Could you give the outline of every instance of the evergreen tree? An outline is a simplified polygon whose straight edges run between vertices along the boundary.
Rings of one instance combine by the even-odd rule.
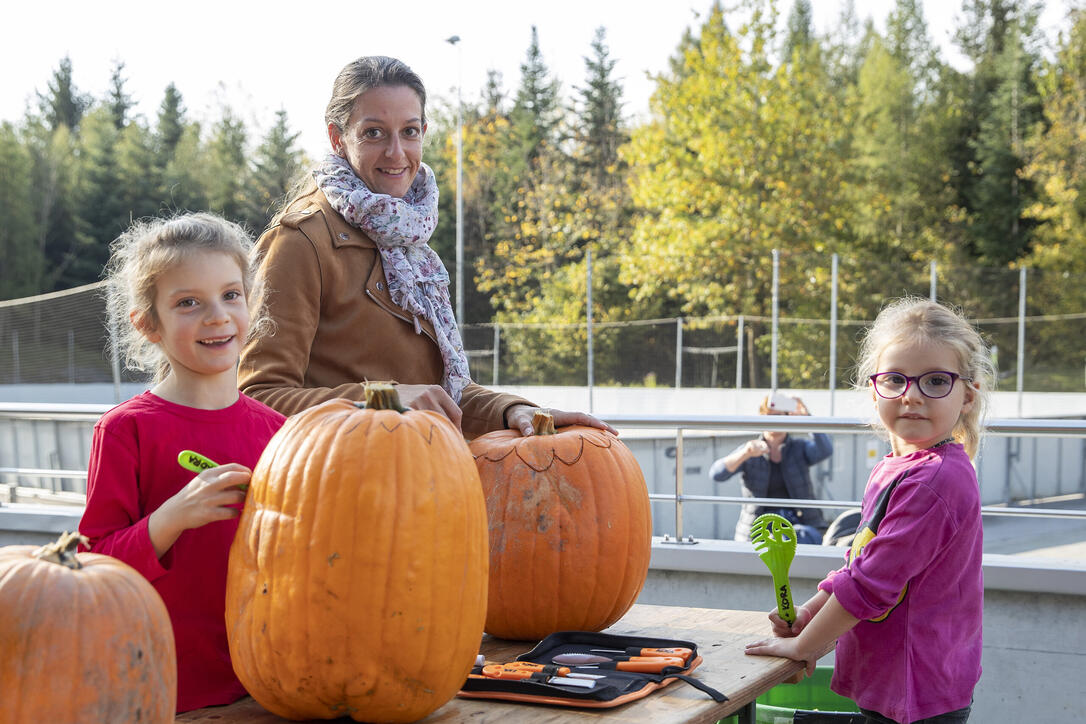
[[[74,254],[65,273],[61,278],[62,289],[97,281],[109,256],[109,245],[132,221],[132,211],[123,192],[122,172],[118,160],[118,149],[121,133],[116,127],[111,109],[105,104],[96,107],[84,117],[80,134],[77,170],[80,191],[77,196],[77,210],[83,229],[76,236]]]
[[[625,179],[619,171],[618,149],[628,138],[623,127],[621,115],[621,86],[612,76],[616,61],[610,58],[608,49],[605,43],[605,29],[601,27],[596,30],[592,46],[592,56],[584,58],[586,73],[586,86],[577,89],[579,114],[575,132],[575,139],[578,151],[576,161],[577,170],[592,187],[600,188],[622,185]]]
[[[203,185],[206,190],[208,207],[213,211],[231,220],[241,222],[246,219],[246,204],[244,182],[247,175],[246,134],[243,122],[227,107],[223,107],[221,117],[213,127],[200,168],[203,175]]]
[[[797,52],[802,56],[811,44],[813,38],[812,19],[812,10],[810,0],[795,0],[789,15],[787,33],[784,48],[786,58],[792,58]]]
[[[0,218],[4,219],[0,227],[0,281],[0,300],[10,299],[36,294],[39,290],[42,262],[40,250],[37,243],[38,233],[30,182],[33,170],[33,159],[11,123],[3,122],[0,126],[0,168],[5,170],[0,176]]]
[[[501,72],[493,69],[488,69],[486,83],[483,92],[483,106],[485,114],[500,114],[504,112],[505,94],[502,86],[503,80]]]
[[[122,130],[128,123],[128,114],[133,106],[133,102],[130,96],[125,90],[127,79],[122,76],[125,64],[117,59],[114,64],[111,76],[109,94],[106,103],[112,117],[115,126],[118,131]]]
[[[916,84],[925,85],[930,79],[928,73],[934,69],[935,53],[928,34],[926,20],[924,16],[922,0],[898,0],[887,16],[886,46],[890,54],[905,71],[909,73]]]
[[[1022,140],[1026,129],[1041,119],[1039,98],[1032,78],[1039,59],[1036,48],[1036,25],[1040,5],[1002,0],[968,0],[964,6],[969,26],[960,30],[956,37],[960,46],[975,62],[961,133],[969,150],[965,168],[959,170],[961,204],[968,215],[972,253],[985,264],[1002,265],[1017,259],[1028,249],[1031,221],[1021,218],[1033,197],[1033,188],[1020,177],[1024,163]]]
[[[198,123],[184,125],[171,156],[162,170],[162,206],[172,211],[196,211],[210,208],[206,167],[207,161],[207,152],[201,140],[202,128]]]
[[[63,279],[78,253],[83,225],[78,215],[79,188],[73,160],[76,156],[75,138],[67,125],[63,123],[54,130],[45,119],[29,115],[24,132],[25,143],[32,160],[31,183],[31,195],[38,235],[37,246],[44,265],[40,276],[39,291],[45,292],[68,288]]]
[[[525,62],[520,65],[521,79],[510,115],[513,145],[510,151],[511,170],[525,181],[531,183],[534,165],[547,146],[555,141],[559,107],[558,100],[559,86],[557,80],[551,78],[539,46],[537,29],[532,25],[530,42]]]
[[[285,109],[276,112],[276,122],[255,151],[252,164],[252,171],[247,187],[246,222],[250,228],[257,232],[263,229],[291,187],[301,168],[305,165],[304,156],[296,146],[300,132],[291,132]]]
[[[141,118],[128,123],[119,133],[116,149],[116,160],[119,179],[117,193],[121,200],[122,209],[132,220],[162,214],[168,207],[164,199],[165,195],[163,181],[164,169],[160,166],[156,151],[154,135]]]
[[[160,106],[155,134],[158,149],[160,165],[165,166],[169,161],[184,131],[185,126],[184,109],[182,96],[174,84],[170,83],[165,90],[163,100]]]
[[[47,94],[37,93],[40,112],[49,130],[57,130],[62,124],[73,131],[77,129],[85,111],[89,108],[91,101],[90,97],[78,92],[72,80],[72,62],[66,55],[60,62],[47,86]]]

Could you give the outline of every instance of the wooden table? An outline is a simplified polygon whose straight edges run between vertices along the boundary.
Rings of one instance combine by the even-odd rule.
[[[681,680],[633,702],[610,709],[586,709],[474,699],[454,698],[422,721],[428,723],[506,724],[513,722],[532,724],[572,724],[580,722],[610,722],[616,724],[709,724],[737,712],[741,724],[754,723],[754,700],[772,687],[796,675],[803,664],[782,658],[745,656],[744,644],[771,635],[765,612],[645,605],[636,605],[618,622],[606,631],[610,633],[691,640],[697,644],[704,661],[692,674],[730,698],[721,704]],[[194,710],[177,716],[176,722],[280,724],[287,721],[266,711],[249,696],[231,705]],[[514,642],[484,636],[480,650],[490,661],[509,661],[532,648],[532,642]]]

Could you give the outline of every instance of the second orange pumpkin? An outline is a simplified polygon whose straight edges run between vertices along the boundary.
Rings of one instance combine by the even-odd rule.
[[[632,452],[611,433],[591,427],[571,426],[554,431],[550,416],[536,418],[537,435],[522,437],[517,431],[505,430],[481,436],[470,443],[487,501],[490,553],[489,587],[486,632],[505,639],[537,640],[559,630],[602,630],[619,619],[633,604],[645,583],[651,550],[651,510],[644,477]]]

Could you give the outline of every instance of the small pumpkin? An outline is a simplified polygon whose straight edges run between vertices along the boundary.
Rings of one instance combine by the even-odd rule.
[[[470,672],[483,634],[487,580],[486,513],[477,471],[462,435],[438,412],[403,410],[391,385],[368,385],[366,406],[336,398],[290,417],[268,445],[255,468],[229,559],[226,604],[228,641],[236,674],[256,701],[275,714],[292,719],[351,717],[369,723],[418,721],[453,697]]]
[[[619,619],[634,603],[646,579],[651,551],[651,507],[643,474],[631,451],[612,433],[591,427],[571,426],[555,430],[552,416],[540,410],[533,418],[534,435],[526,437],[511,429],[481,435],[470,443],[483,486],[489,523],[490,567],[486,632],[494,636],[520,640],[538,640],[558,630],[602,630]]]
[[[76,533],[66,533],[47,546],[12,545],[0,549],[0,722],[13,723],[63,722],[97,724],[104,722],[172,722],[175,716],[177,677],[173,632],[166,606],[151,584],[132,567],[115,558],[100,554],[75,552],[79,543],[87,541]]]

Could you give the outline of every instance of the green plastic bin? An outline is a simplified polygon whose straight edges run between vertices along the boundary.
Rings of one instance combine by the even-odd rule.
[[[796,710],[818,710],[826,712],[859,712],[858,708],[853,701],[830,690],[829,686],[833,671],[833,666],[817,666],[813,675],[796,684],[780,684],[758,698],[756,709],[756,723],[761,724],[791,724]],[[717,724],[737,724],[739,716],[733,715],[720,720]]]

